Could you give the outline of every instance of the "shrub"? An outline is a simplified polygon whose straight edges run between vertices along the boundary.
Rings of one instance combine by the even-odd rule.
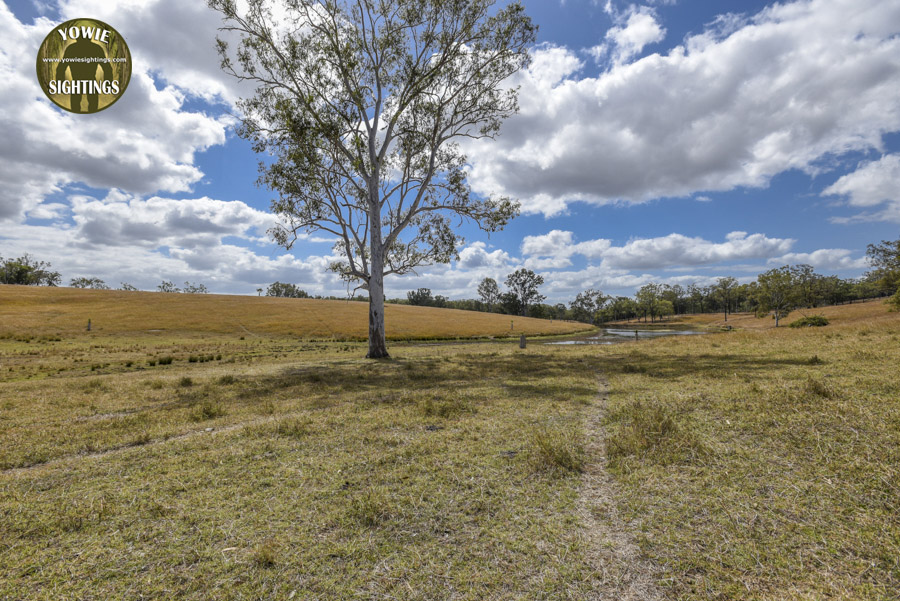
[[[173,360],[173,356],[163,356],[165,357],[160,357],[158,360],[159,365],[168,365],[172,364]]]
[[[828,319],[822,315],[814,315],[812,316],[804,317],[789,324],[789,327],[793,328],[806,327],[820,327],[828,325],[829,323]]]

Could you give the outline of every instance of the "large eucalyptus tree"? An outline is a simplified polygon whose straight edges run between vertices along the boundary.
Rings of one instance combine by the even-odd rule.
[[[536,30],[517,0],[495,8],[495,0],[279,0],[209,0],[209,5],[223,14],[225,38],[241,38],[233,50],[223,38],[217,41],[224,71],[256,85],[255,94],[238,102],[242,120],[238,133],[253,142],[255,151],[273,154],[273,161],[261,164],[261,182],[279,193],[271,208],[281,219],[272,232],[278,243],[290,249],[300,234],[319,231],[334,235],[340,260],[330,266],[348,282],[369,292],[369,358],[387,357],[384,320],[384,275],[410,273],[416,266],[453,259],[462,240],[453,229],[450,218],[468,219],[487,232],[502,228],[518,211],[518,203],[506,197],[480,198],[471,192],[465,175],[466,158],[457,142],[467,139],[496,136],[503,120],[517,111],[517,90],[509,86],[509,77],[527,65]]]

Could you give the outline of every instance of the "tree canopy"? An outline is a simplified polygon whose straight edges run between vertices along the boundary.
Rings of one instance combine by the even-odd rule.
[[[58,286],[62,280],[59,272],[51,271],[49,262],[39,261],[27,253],[15,259],[4,259],[0,256],[0,284],[47,286]]]
[[[266,290],[266,296],[273,297],[296,298],[309,298],[309,294],[294,284],[290,283],[284,283],[276,281],[268,286]]]

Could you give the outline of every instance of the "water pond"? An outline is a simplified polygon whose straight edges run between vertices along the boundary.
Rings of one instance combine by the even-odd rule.
[[[583,336],[567,340],[549,342],[545,344],[558,345],[605,345],[651,338],[655,338],[667,336],[699,335],[710,333],[706,331],[686,329],[665,329],[640,327],[632,328],[619,328],[604,328],[597,334],[589,336]]]

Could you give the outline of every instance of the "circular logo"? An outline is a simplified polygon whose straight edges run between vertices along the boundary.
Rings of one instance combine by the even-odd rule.
[[[105,23],[94,19],[72,19],[56,27],[47,35],[39,48],[36,65],[38,81],[47,97],[60,108],[75,113],[96,113],[114,104],[123,94],[130,80],[132,70],[131,55],[124,39],[118,32]]]

